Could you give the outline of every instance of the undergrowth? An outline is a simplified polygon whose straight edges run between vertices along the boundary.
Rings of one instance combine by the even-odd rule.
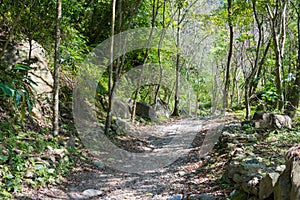
[[[23,186],[31,187],[42,186],[48,184],[60,184],[62,178],[70,172],[80,153],[74,146],[66,145],[66,142],[61,141],[68,141],[69,137],[62,135],[55,137],[51,134],[51,131],[47,128],[38,131],[30,130],[25,130],[21,125],[15,124],[11,121],[1,121],[0,124],[0,199],[12,198],[14,193],[19,192]]]

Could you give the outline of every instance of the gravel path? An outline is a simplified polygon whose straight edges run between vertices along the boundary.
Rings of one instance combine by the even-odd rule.
[[[217,142],[223,126],[229,122],[238,120],[232,115],[199,119],[187,118],[173,121],[160,125],[150,125],[139,127],[132,127],[132,134],[127,137],[120,138],[116,145],[127,150],[128,155],[136,155],[135,159],[128,160],[126,156],[120,161],[114,158],[112,163],[109,167],[106,162],[96,157],[91,158],[91,162],[81,164],[71,176],[67,177],[63,184],[59,186],[42,187],[36,190],[25,189],[17,199],[86,199],[121,200],[125,199],[150,200],[202,199],[201,195],[210,199],[225,199],[229,191],[220,186],[219,181],[220,181],[225,161],[221,159],[225,155],[218,155],[212,151],[213,145]],[[119,166],[123,164],[128,166],[119,170]],[[212,172],[210,165],[215,164]],[[142,162],[139,156],[143,155]]]

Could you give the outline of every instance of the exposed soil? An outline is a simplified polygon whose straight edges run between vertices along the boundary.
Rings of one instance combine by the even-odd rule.
[[[132,134],[118,138],[115,144],[128,152],[140,153],[163,152],[172,152],[179,155],[171,164],[162,166],[156,169],[155,159],[149,157],[149,161],[146,163],[148,171],[140,171],[141,167],[133,162],[131,167],[137,169],[137,173],[124,172],[120,171],[117,166],[105,166],[101,160],[91,156],[89,160],[85,162],[77,163],[73,173],[65,179],[61,185],[48,186],[35,189],[24,188],[21,194],[16,195],[15,199],[104,199],[108,200],[119,199],[136,199],[138,200],[149,199],[165,200],[180,194],[183,199],[189,199],[192,194],[205,194],[210,195],[218,199],[226,199],[233,188],[224,182],[223,178],[224,168],[227,161],[227,155],[215,151],[213,147],[217,141],[222,129],[225,124],[239,120],[235,115],[226,115],[221,117],[214,117],[198,119],[193,119],[189,118],[183,119],[173,120],[165,124],[141,126],[132,127]],[[100,195],[92,197],[85,197],[82,192],[88,189],[93,189],[103,192]],[[169,142],[175,137],[179,137],[181,140],[175,148]],[[192,138],[191,142],[185,138]]]

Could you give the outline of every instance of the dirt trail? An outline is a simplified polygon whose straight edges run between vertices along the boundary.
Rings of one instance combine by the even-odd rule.
[[[145,155],[142,162],[140,158],[133,160],[124,159],[114,166],[106,166],[100,161],[93,157],[91,164],[83,164],[76,169],[77,172],[66,178],[65,182],[59,186],[55,186],[43,187],[38,190],[30,190],[24,191],[28,194],[17,197],[16,199],[96,199],[110,200],[135,199],[163,200],[172,198],[177,199],[187,199],[196,194],[200,194],[211,195],[212,198],[225,199],[229,191],[219,186],[218,182],[224,166],[222,159],[216,162],[216,172],[210,171],[208,167],[213,156],[222,157],[222,155],[214,155],[212,148],[217,141],[224,125],[237,120],[236,116],[230,115],[225,116],[196,119],[187,118],[185,119],[175,120],[165,124],[139,127],[134,127],[134,134],[127,138],[126,137],[119,141],[119,146],[127,150],[129,155],[133,153]],[[85,192],[90,189],[97,193],[88,197]],[[128,165],[127,168],[123,168],[124,173],[117,168],[123,164]],[[157,157],[159,154],[168,156]],[[171,159],[169,155],[175,155]],[[134,169],[130,171],[126,169]]]

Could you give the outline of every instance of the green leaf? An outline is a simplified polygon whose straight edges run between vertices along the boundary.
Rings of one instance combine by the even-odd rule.
[[[13,97],[15,93],[15,91],[11,85],[7,83],[1,84],[3,83],[0,83],[0,87],[4,94],[9,97]]]
[[[13,67],[12,71],[13,70],[27,71],[33,68],[30,68],[32,67],[25,65],[21,64],[17,64]]]

